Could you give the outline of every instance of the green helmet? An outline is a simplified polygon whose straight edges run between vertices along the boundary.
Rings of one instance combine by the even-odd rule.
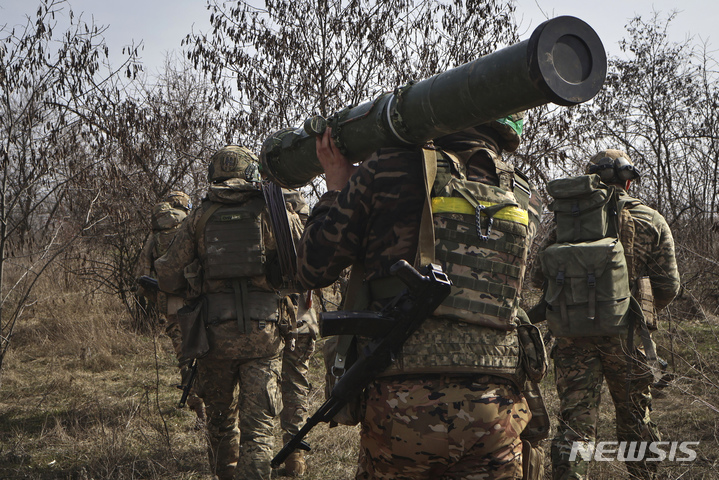
[[[174,208],[182,209],[186,212],[190,212],[188,211],[191,210],[192,206],[191,200],[189,196],[183,192],[179,191],[171,191],[164,199],[164,201],[170,204]]]
[[[245,147],[234,145],[227,145],[214,154],[210,160],[208,171],[208,182],[214,183],[226,180],[232,178],[239,178],[248,182],[260,182],[259,165],[259,159],[255,154]]]
[[[598,174],[604,183],[622,184],[628,180],[633,180],[639,178],[640,174],[629,157],[625,152],[614,149],[608,149],[599,152],[590,158],[586,170],[586,174]]]
[[[518,147],[520,143],[523,130],[524,112],[519,112],[493,121],[486,124],[498,133],[500,138],[500,147],[507,152],[514,152]]]

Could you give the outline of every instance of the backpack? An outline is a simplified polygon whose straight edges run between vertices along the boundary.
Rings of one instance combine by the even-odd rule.
[[[625,242],[631,251],[633,240],[620,233],[629,213],[621,208],[614,187],[602,183],[598,175],[583,175],[576,177],[558,179],[548,183],[547,190],[554,200],[547,206],[555,215],[557,241],[537,255],[545,280],[546,319],[554,336],[563,337],[619,335],[628,332],[631,297],[630,279],[625,252]]]
[[[257,197],[240,204],[228,204],[216,203],[206,210],[198,224],[203,228],[197,228],[197,235],[204,234],[205,242],[205,255],[203,266],[205,278],[211,280],[234,279],[264,275],[265,269],[266,254],[262,228],[261,212],[266,208],[263,197]]]

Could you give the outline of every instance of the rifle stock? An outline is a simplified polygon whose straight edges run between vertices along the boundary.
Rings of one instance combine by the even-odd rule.
[[[353,364],[337,382],[326,402],[309,418],[300,430],[278,453],[271,461],[272,468],[278,468],[295,449],[310,450],[309,444],[302,439],[320,422],[329,422],[341,408],[355,396],[362,392],[367,385],[391,364],[405,341],[442,302],[450,293],[451,282],[438,265],[431,264],[426,267],[426,275],[422,275],[403,259],[391,267],[391,273],[399,277],[408,287],[383,309],[380,315],[394,319],[394,324],[384,337],[373,341],[365,348],[359,360]]]

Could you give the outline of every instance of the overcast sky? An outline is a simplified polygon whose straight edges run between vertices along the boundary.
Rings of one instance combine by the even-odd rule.
[[[140,53],[147,72],[152,74],[162,70],[166,56],[172,52],[179,52],[181,39],[190,31],[200,32],[209,31],[209,17],[205,0],[70,0],[66,10],[72,9],[77,16],[81,12],[85,21],[108,27],[104,35],[109,48],[113,66],[120,61],[122,48],[134,41],[136,45],[142,42],[144,48]],[[648,21],[654,11],[659,12],[664,19],[674,9],[680,13],[672,23],[670,34],[672,40],[680,41],[691,35],[697,42],[708,41],[715,51],[719,42],[716,23],[719,18],[719,1],[712,0],[517,0],[516,18],[520,28],[520,37],[526,40],[537,25],[546,19],[561,15],[573,15],[589,23],[597,32],[602,40],[609,55],[619,55],[618,41],[626,34],[625,25],[636,15],[640,15]],[[0,0],[0,26],[24,25],[26,16],[34,17],[39,2],[34,0]]]

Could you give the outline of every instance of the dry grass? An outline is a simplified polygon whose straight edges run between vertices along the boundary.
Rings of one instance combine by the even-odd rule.
[[[142,335],[131,332],[129,316],[116,299],[82,292],[58,292],[58,285],[44,285],[43,294],[19,322],[4,369],[0,389],[0,479],[130,479],[209,479],[203,433],[194,429],[194,414],[174,407],[180,392],[172,386],[179,380],[170,344],[164,334]],[[673,325],[671,334],[664,329],[656,338],[664,357],[671,361],[673,348],[674,370],[678,377],[655,402],[653,416],[667,440],[700,440],[697,460],[691,463],[663,462],[660,469],[663,479],[719,479],[719,353],[716,348],[719,337],[719,319],[711,316]],[[306,477],[315,480],[353,479],[358,443],[358,427],[338,427],[331,429],[323,423],[308,435],[312,450],[308,457],[309,470]],[[324,401],[320,353],[312,359],[312,411]],[[605,390],[600,417],[600,439],[614,440],[612,404]],[[622,464],[598,463],[593,466],[591,479],[610,480],[626,477]],[[544,392],[551,414],[558,410],[551,375],[544,382]],[[281,444],[281,433],[277,427],[276,447]]]

